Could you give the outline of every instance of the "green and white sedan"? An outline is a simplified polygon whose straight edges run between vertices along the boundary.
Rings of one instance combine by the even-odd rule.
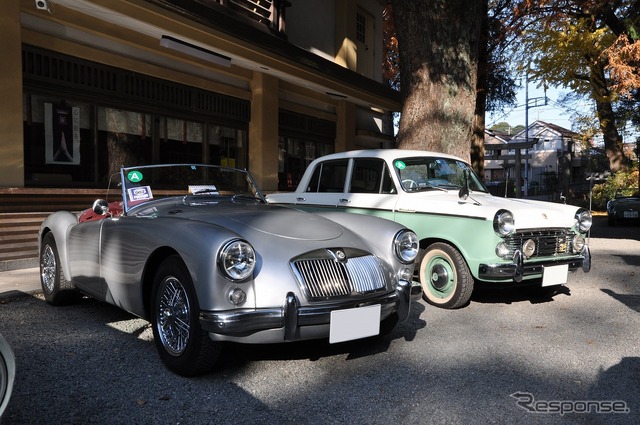
[[[586,237],[592,223],[591,213],[587,209],[563,204],[530,200],[501,198],[490,194],[467,162],[454,156],[424,151],[384,149],[342,152],[321,157],[313,161],[306,170],[295,192],[269,194],[268,203],[289,204],[296,208],[315,212],[329,209],[378,216],[397,221],[417,233],[420,243],[420,253],[416,267],[416,273],[422,286],[424,300],[443,308],[458,308],[467,304],[476,284],[489,283],[507,286],[527,284],[553,288],[566,284],[570,273],[580,269],[587,273],[592,265]],[[376,238],[376,230],[372,228],[367,237]]]

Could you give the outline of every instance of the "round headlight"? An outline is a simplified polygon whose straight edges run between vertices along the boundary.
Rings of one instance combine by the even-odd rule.
[[[218,256],[218,266],[221,273],[230,280],[237,281],[242,281],[250,277],[254,269],[256,256],[253,248],[247,241],[237,239],[228,242],[220,249]]]
[[[409,263],[415,260],[418,254],[419,244],[417,236],[414,232],[407,230],[402,230],[395,235],[394,242],[394,252],[399,261],[403,263]]]
[[[592,224],[592,216],[590,211],[585,209],[579,209],[576,213],[575,219],[580,232],[585,233],[591,228]]]
[[[508,247],[506,243],[505,242],[501,242],[497,244],[495,251],[496,255],[503,258],[506,258],[510,256],[510,252]]]
[[[573,251],[576,253],[580,253],[585,245],[585,240],[583,236],[581,235],[576,235],[576,236],[573,240]]]
[[[514,218],[512,213],[506,210],[499,210],[494,217],[494,231],[501,236],[507,236],[511,234],[515,231],[515,223]]]

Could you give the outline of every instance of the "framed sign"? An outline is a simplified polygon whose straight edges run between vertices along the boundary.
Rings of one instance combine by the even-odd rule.
[[[46,161],[47,164],[59,164],[76,165],[80,164],[80,131],[79,127],[80,119],[80,108],[76,107],[71,107],[64,104],[60,104],[44,103],[44,123],[45,127]]]

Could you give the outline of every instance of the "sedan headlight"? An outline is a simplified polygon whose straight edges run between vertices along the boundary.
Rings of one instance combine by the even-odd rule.
[[[501,236],[507,236],[511,234],[515,231],[515,223],[513,215],[510,211],[506,210],[500,210],[495,214],[493,222],[494,231]]]
[[[255,267],[255,261],[256,257],[254,249],[247,241],[237,239],[227,242],[220,250],[218,256],[218,267],[221,273],[227,278],[233,281],[243,281],[250,277]]]
[[[394,242],[394,253],[401,263],[410,263],[414,261],[417,256],[419,247],[419,242],[417,236],[414,232],[407,230],[402,230],[395,235]]]
[[[575,218],[578,229],[581,233],[585,233],[591,228],[592,224],[592,216],[590,211],[586,209],[582,208],[576,212]]]

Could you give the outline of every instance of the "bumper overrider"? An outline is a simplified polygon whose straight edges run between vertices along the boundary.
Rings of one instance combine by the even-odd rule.
[[[242,336],[260,331],[284,328],[284,341],[295,341],[299,328],[307,326],[322,325],[329,325],[332,311],[381,304],[381,317],[385,318],[396,312],[402,322],[408,318],[411,302],[420,299],[422,295],[422,290],[419,283],[400,280],[394,292],[380,295],[369,298],[318,306],[301,306],[296,296],[291,291],[286,295],[283,306],[278,308],[242,309],[220,312],[209,312],[205,311],[200,313],[200,322],[203,329],[211,333],[230,336]]]
[[[581,268],[585,272],[589,272],[591,267],[591,257],[589,248],[586,244],[582,249],[579,255],[569,258],[560,258],[547,261],[524,264],[524,256],[519,249],[515,252],[511,263],[499,264],[480,264],[479,269],[479,278],[488,280],[503,279],[512,279],[517,282],[521,282],[525,276],[536,275],[542,274],[545,266],[563,265],[568,264],[570,272]]]

